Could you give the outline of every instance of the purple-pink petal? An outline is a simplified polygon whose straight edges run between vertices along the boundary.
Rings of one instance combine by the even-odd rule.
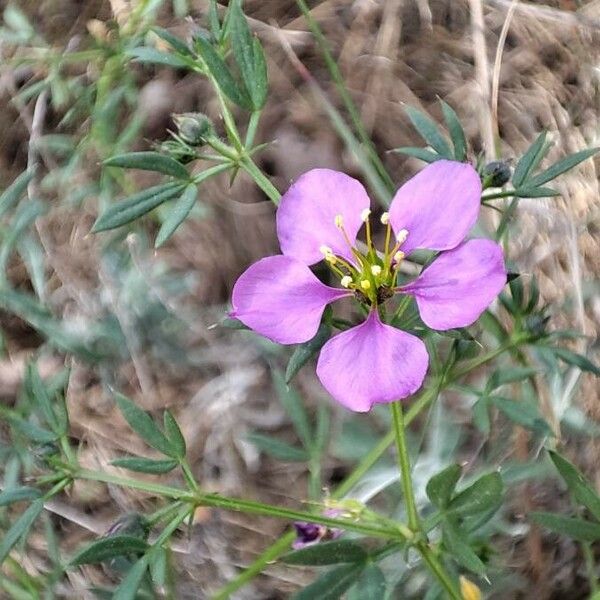
[[[348,258],[353,258],[348,245],[335,223],[336,216],[341,215],[349,241],[353,243],[362,224],[361,212],[370,206],[370,200],[364,188],[360,182],[343,173],[328,169],[314,169],[301,175],[283,196],[276,216],[277,232],[283,254],[293,257],[308,265],[318,262],[324,258],[320,248],[327,245],[335,254]]]
[[[428,365],[428,356],[424,343],[418,338],[381,322],[377,311],[373,310],[364,323],[337,335],[327,342],[322,349],[317,366],[317,374],[322,384],[335,400],[347,408],[357,412],[367,412],[376,403],[389,403],[409,396],[421,387]]]
[[[486,239],[473,239],[462,244],[453,250],[443,253],[413,282],[404,287],[399,291],[414,295],[423,321],[431,328],[441,330],[467,326],[475,322],[482,313],[498,295],[506,283],[507,276],[502,249],[497,243]]]
[[[477,220],[480,206],[481,184],[479,176],[471,165],[447,160],[440,160],[429,165],[409,180],[397,191],[390,208],[390,221],[396,234],[404,229],[408,231],[408,236],[401,248],[406,254],[416,249],[449,250],[461,243]]]
[[[233,289],[232,298],[233,311],[229,315],[238,319],[250,328],[275,342],[283,344],[292,344],[305,342],[313,338],[317,332],[326,305],[350,293],[346,290],[331,288],[320,282],[305,264],[291,257],[279,255],[261,259],[248,268],[238,279]]]

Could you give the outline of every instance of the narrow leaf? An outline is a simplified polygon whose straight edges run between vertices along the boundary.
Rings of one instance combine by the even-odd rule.
[[[405,109],[414,127],[425,141],[439,154],[443,157],[449,159],[453,158],[453,153],[447,141],[440,132],[435,122],[422,112],[410,106],[406,106]]]
[[[550,457],[576,501],[586,507],[595,518],[600,522],[600,498],[595,490],[582,474],[572,463],[556,452],[550,451]]]
[[[190,66],[190,64],[180,56],[170,53],[160,51],[154,48],[148,47],[137,47],[125,51],[125,55],[128,56],[137,62],[144,63],[155,64],[177,68],[185,68]]]
[[[390,152],[404,154],[421,160],[427,163],[432,163],[443,158],[443,157],[436,153],[430,150],[424,148],[414,147],[400,147],[390,151]]]
[[[100,563],[117,557],[142,554],[147,550],[149,546],[144,540],[134,536],[126,535],[117,535],[103,538],[94,542],[76,554],[70,561],[70,565],[75,566]]]
[[[4,561],[10,552],[20,539],[26,536],[30,528],[42,511],[44,507],[43,499],[39,498],[33,502],[13,524],[5,534],[0,542],[0,566]]]
[[[291,600],[338,600],[360,577],[365,566],[365,563],[345,565],[334,569],[322,575],[309,585],[295,594]]]
[[[157,26],[153,26],[151,29],[155,34],[163,40],[167,42],[175,51],[183,55],[193,57],[192,53],[190,49],[185,42],[167,30],[161,27]]]
[[[178,458],[184,458],[186,454],[186,442],[179,426],[177,422],[169,410],[165,410],[163,417],[164,431],[167,438],[168,438],[176,452]]]
[[[127,469],[133,471],[154,474],[164,474],[169,472],[179,465],[179,461],[172,459],[158,460],[141,457],[124,457],[111,461],[111,465]]]
[[[288,564],[301,565],[319,566],[343,563],[354,563],[364,561],[367,557],[367,553],[360,545],[355,542],[348,540],[335,540],[333,541],[323,542],[306,547],[286,554],[281,557],[282,561]]]
[[[521,381],[530,378],[539,372],[537,369],[529,367],[515,367],[511,368],[498,370],[493,373],[489,381],[487,386],[489,390],[494,390],[504,385]]]
[[[38,489],[27,487],[19,487],[15,488],[9,489],[0,492],[0,507],[9,505],[13,503],[28,500],[33,500],[40,497],[40,493]]]
[[[186,168],[172,157],[155,152],[147,151],[149,152],[135,152],[124,154],[114,156],[104,161],[105,166],[153,171],[185,180],[189,179],[189,174]]]
[[[438,508],[445,508],[449,502],[458,481],[461,475],[462,471],[461,467],[457,464],[453,464],[443,470],[432,477],[426,485],[426,493],[432,504]]]
[[[448,510],[459,516],[466,516],[484,512],[499,508],[502,502],[503,486],[502,480],[498,472],[494,472],[483,476],[478,479],[470,486],[461,492],[451,500],[448,506]]]
[[[155,243],[156,248],[162,246],[173,234],[190,213],[197,199],[197,189],[196,185],[192,183],[187,186],[180,197],[172,206],[169,215],[162,224],[157,236]]]
[[[355,586],[348,597],[348,600],[381,600],[386,598],[387,586],[385,577],[381,569],[375,564],[371,562],[363,571]]]
[[[532,521],[545,527],[557,533],[562,534],[577,540],[584,541],[593,542],[600,539],[600,525],[596,523],[579,518],[567,517],[548,512],[532,512],[529,516]]]
[[[481,560],[468,544],[463,540],[463,536],[454,526],[446,522],[443,526],[443,542],[449,554],[461,565],[467,569],[479,575],[485,574],[486,568],[484,564]]]
[[[285,376],[285,383],[289,383],[306,363],[320,351],[323,346],[331,336],[331,329],[328,324],[322,323],[317,332],[314,338],[304,343],[297,346],[292,355],[287,365]]]
[[[496,408],[512,421],[523,427],[541,435],[552,435],[552,429],[541,415],[537,406],[531,402],[523,400],[518,401],[502,397],[494,396],[489,398]]]
[[[545,153],[547,132],[543,131],[533,143],[517,163],[512,178],[512,182],[515,188],[520,188],[523,184],[531,172],[532,172],[542,159]]]
[[[163,184],[144,190],[128,198],[118,202],[109,207],[97,220],[92,228],[92,232],[95,233],[116,228],[131,222],[149,212],[166,201],[176,196],[184,189],[182,183],[172,182],[171,183]]]
[[[532,178],[528,183],[528,187],[537,187],[554,179],[560,175],[570,170],[582,162],[596,154],[600,150],[597,146],[596,148],[591,148],[574,153],[555,163],[545,170]]]
[[[544,198],[548,197],[561,196],[560,192],[551,188],[545,187],[525,187],[514,190],[514,195],[518,197],[527,198]],[[531,181],[527,183],[530,185]]]
[[[115,396],[118,407],[131,428],[149,445],[165,455],[175,457],[176,455],[174,447],[171,443],[160,430],[148,413],[139,408],[136,404],[126,397],[119,393]]]
[[[463,162],[466,158],[467,146],[463,128],[454,109],[444,101],[440,100],[444,117],[454,148],[454,158],[458,161]]]
[[[286,462],[302,462],[307,461],[309,457],[305,450],[295,447],[271,437],[254,433],[247,436],[248,441],[255,445],[258,449],[270,455],[279,460]]]
[[[137,591],[146,572],[148,567],[148,555],[145,555],[133,565],[121,583],[115,591],[112,597],[112,600],[135,600],[137,595]]]
[[[29,170],[20,174],[13,182],[0,196],[0,218],[15,206],[19,200],[27,190],[27,186],[34,176],[34,170]]]
[[[563,361],[569,364],[577,367],[583,371],[590,372],[600,377],[600,368],[586,357],[562,347],[552,347],[551,351]]]
[[[26,384],[35,403],[39,408],[46,422],[55,434],[61,435],[65,433],[62,428],[55,411],[54,412],[53,403],[34,363],[30,363],[27,368]]]

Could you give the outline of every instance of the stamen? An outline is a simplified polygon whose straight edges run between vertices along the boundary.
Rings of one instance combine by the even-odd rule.
[[[389,221],[389,214],[388,212],[384,212],[381,216],[380,220],[383,225],[388,225]]]
[[[398,244],[401,244],[405,242],[409,234],[408,230],[405,229],[401,229],[396,236]]]
[[[365,208],[361,213],[360,217],[363,222],[367,222],[371,213],[371,211],[369,208]]]
[[[340,282],[343,288],[349,288],[353,281],[352,277],[351,277],[347,275],[343,277],[342,277]]]
[[[376,277],[378,277],[380,274],[381,276],[382,268],[380,265],[372,265],[370,269],[372,274]]]
[[[334,221],[335,225],[338,229],[342,229],[344,225],[344,220],[342,215],[341,214],[337,214],[339,215],[336,215]]]
[[[328,246],[324,245],[322,245],[319,247],[319,251],[326,257],[328,255],[333,253],[332,249]]]
[[[400,263],[405,257],[406,256],[404,252],[402,251],[397,251],[394,255],[394,260],[396,263]]]
[[[335,255],[332,253],[328,253],[330,254],[325,255],[325,261],[329,263],[330,265],[334,265],[337,263],[337,259]]]
[[[370,289],[371,288],[371,284],[370,281],[366,280],[362,280],[360,283],[361,288],[366,291]]]

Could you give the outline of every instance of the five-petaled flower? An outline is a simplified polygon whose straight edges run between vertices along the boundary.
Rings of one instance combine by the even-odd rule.
[[[258,333],[280,344],[303,343],[315,337],[326,305],[345,297],[354,297],[365,309],[367,316],[364,322],[332,337],[322,348],[317,366],[317,375],[328,392],[345,407],[358,412],[368,411],[374,403],[387,403],[407,397],[420,388],[428,368],[428,355],[422,339],[383,322],[384,303],[397,294],[413,295],[424,323],[433,330],[445,330],[471,325],[497,296],[507,281],[501,246],[489,239],[464,239],[478,219],[482,182],[471,165],[441,159],[426,167],[398,190],[389,209],[380,219],[386,227],[384,251],[378,253],[373,244],[370,221],[370,200],[363,186],[356,180],[342,173],[326,169],[314,169],[300,176],[282,198],[276,217],[277,228],[282,254],[261,259],[247,269],[236,282],[232,296],[233,316]],[[418,248],[438,251],[440,255],[411,282],[398,281],[400,263]],[[342,288],[334,288],[322,283],[308,267],[324,259],[340,282]],[[357,247],[357,234],[366,225],[366,247]]]

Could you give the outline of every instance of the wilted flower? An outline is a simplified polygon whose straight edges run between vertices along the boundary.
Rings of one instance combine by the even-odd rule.
[[[294,523],[297,537],[292,545],[293,549],[299,549],[316,544],[322,541],[329,541],[337,538],[342,534],[342,530],[308,522],[298,521]],[[328,509],[323,512],[324,516],[332,517],[336,517],[340,515],[341,511],[333,509]]]
[[[471,325],[495,298],[507,281],[501,248],[497,243],[484,239],[463,240],[478,218],[482,182],[471,165],[441,159],[430,165],[404,184],[395,195],[389,211],[380,218],[387,229],[383,254],[376,251],[371,235],[369,198],[363,186],[356,180],[342,173],[326,169],[314,169],[301,176],[282,198],[277,214],[277,232],[283,254],[262,259],[247,269],[236,282],[232,296],[233,316],[255,331],[278,343],[295,344],[309,341],[317,333],[325,307],[333,301],[352,296],[366,309],[367,317],[363,323],[336,335],[323,346],[317,365],[317,375],[328,392],[341,404],[354,411],[366,412],[376,403],[387,403],[409,396],[421,386],[428,366],[428,356],[424,343],[418,338],[385,323],[385,303],[396,294],[408,294],[415,298],[422,319],[431,329],[444,330]],[[404,258],[418,248],[442,252],[413,282],[398,282],[399,268]],[[321,283],[308,267],[324,259],[343,287],[334,288]],[[361,251],[356,245],[357,234],[364,224],[366,228],[367,249]]]
[[[483,188],[492,187],[501,187],[509,181],[511,177],[511,169],[508,163],[504,161],[493,161],[485,165],[482,175],[483,175]]]

